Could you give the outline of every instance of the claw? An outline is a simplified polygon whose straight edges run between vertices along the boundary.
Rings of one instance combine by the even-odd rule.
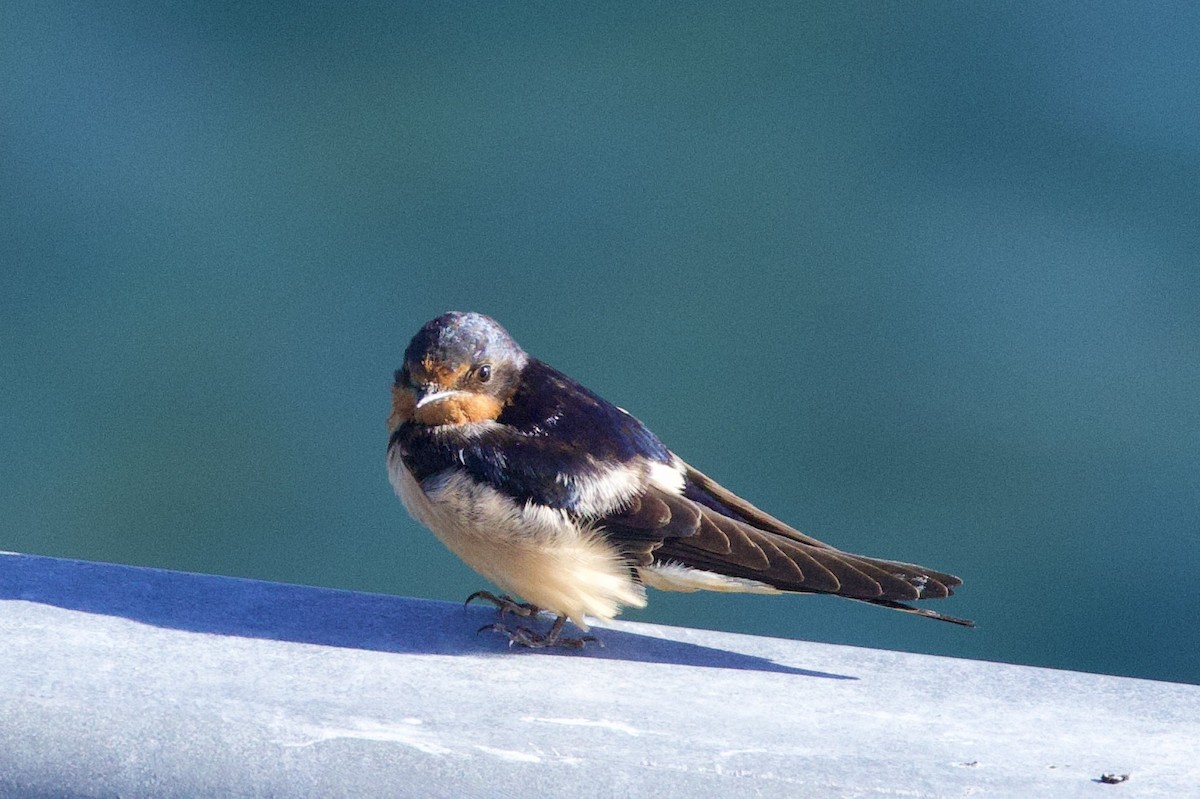
[[[522,626],[510,628],[498,622],[482,626],[477,632],[491,631],[500,633],[508,637],[510,647],[515,644],[528,648],[539,648],[560,647],[572,649],[583,649],[587,643],[591,642],[601,646],[603,645],[595,636],[589,635],[577,637],[562,636],[561,632],[567,617],[559,616],[547,633],[540,633],[528,627]]]
[[[498,596],[488,591],[477,591],[470,595],[464,602],[464,607],[477,599],[484,600],[496,606],[501,616],[508,612],[524,618],[534,617],[540,612],[540,608],[529,603],[518,602],[508,595]]]

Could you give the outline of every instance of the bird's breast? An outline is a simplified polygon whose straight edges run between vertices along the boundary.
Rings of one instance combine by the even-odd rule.
[[[608,620],[617,614],[622,605],[645,606],[644,590],[633,579],[628,565],[618,551],[599,534],[564,511],[531,502],[520,503],[461,469],[449,468],[417,482],[395,447],[389,454],[389,475],[396,491],[411,514],[434,533],[453,552],[476,571],[506,591],[513,593],[544,609],[568,616],[575,624],[586,630],[585,614]]]

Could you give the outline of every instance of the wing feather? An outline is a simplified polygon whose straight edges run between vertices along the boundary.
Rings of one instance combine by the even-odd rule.
[[[957,577],[915,565],[846,553],[800,532],[750,504],[691,467],[681,463],[686,478],[682,495],[650,485],[620,511],[599,520],[597,526],[632,558],[634,565],[674,564],[758,582],[784,591],[833,594],[956,622],[961,620],[903,606],[902,601],[946,597],[962,582]]]

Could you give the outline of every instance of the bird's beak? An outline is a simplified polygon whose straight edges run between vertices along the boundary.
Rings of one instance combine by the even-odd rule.
[[[468,393],[460,390],[443,390],[436,384],[428,384],[421,387],[417,392],[417,399],[415,408],[419,409],[429,404],[437,402],[448,397]]]

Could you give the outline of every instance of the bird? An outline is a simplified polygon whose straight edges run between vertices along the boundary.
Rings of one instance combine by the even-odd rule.
[[[410,514],[469,566],[505,593],[480,591],[468,596],[496,604],[502,621],[482,627],[507,635],[510,646],[579,648],[597,638],[566,634],[566,621],[589,633],[589,617],[608,622],[624,608],[647,606],[646,590],[829,594],[965,626],[974,622],[906,604],[910,601],[948,597],[963,582],[958,577],[921,566],[849,553],[809,536],[761,510],[682,460],[638,419],[551,366],[529,355],[496,320],[476,312],[447,312],[424,324],[411,340],[393,379],[387,457],[389,480]],[[502,623],[508,613],[529,620],[545,610],[556,617],[547,631]]]

